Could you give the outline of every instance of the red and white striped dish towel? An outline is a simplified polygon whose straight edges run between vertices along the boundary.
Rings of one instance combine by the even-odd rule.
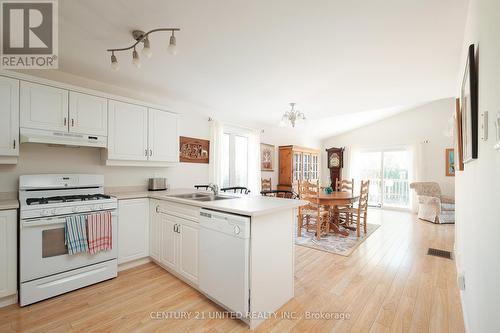
[[[91,214],[87,216],[87,238],[89,247],[89,251],[91,254],[95,254],[101,251],[110,250],[112,249],[112,221],[111,212],[103,212]]]

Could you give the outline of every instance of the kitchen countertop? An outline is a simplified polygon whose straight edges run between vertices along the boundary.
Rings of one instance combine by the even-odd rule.
[[[149,198],[174,202],[210,209],[238,214],[248,216],[259,216],[264,215],[278,211],[283,210],[296,208],[308,203],[300,200],[269,197],[265,197],[258,195],[243,195],[231,193],[218,193],[224,196],[233,196],[238,198],[206,202],[189,199],[176,198],[171,195],[194,193],[212,193],[204,191],[198,191],[194,189],[174,189],[162,191],[148,191],[144,189],[130,188],[120,188],[106,189],[107,194],[117,198],[119,200],[141,198]]]
[[[1,192],[0,195],[0,210],[6,210],[15,209],[19,208],[19,202],[17,198],[17,193],[11,192]]]

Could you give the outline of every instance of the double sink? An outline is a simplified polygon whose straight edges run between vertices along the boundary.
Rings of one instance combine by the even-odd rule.
[[[236,196],[217,195],[205,193],[189,193],[187,194],[169,195],[169,197],[179,198],[184,199],[199,201],[214,201],[240,198]]]

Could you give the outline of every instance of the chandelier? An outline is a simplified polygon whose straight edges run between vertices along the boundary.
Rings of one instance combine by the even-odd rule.
[[[132,62],[135,67],[139,68],[141,67],[141,63],[139,55],[137,51],[137,45],[141,43],[143,44],[142,53],[146,58],[152,58],[152,51],[150,47],[149,35],[156,32],[163,31],[170,31],[171,33],[167,50],[170,54],[174,55],[177,53],[175,32],[181,30],[178,28],[158,28],[150,31],[146,32],[139,30],[134,30],[132,33],[135,43],[128,47],[123,48],[107,49],[108,52],[111,52],[111,68],[114,70],[119,70],[119,65],[118,60],[114,52],[121,52],[133,49],[132,54]]]
[[[280,122],[280,127],[290,126],[293,128],[296,126],[297,122],[304,121],[306,118],[304,114],[304,113],[294,109],[296,103],[290,103],[291,109],[292,110],[287,111],[284,113]]]

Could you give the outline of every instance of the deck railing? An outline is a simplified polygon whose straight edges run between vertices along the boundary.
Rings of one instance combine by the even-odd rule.
[[[382,203],[388,206],[404,207],[408,207],[410,202],[409,191],[409,181],[406,179],[370,179],[369,200],[369,204],[372,205],[378,206]]]

